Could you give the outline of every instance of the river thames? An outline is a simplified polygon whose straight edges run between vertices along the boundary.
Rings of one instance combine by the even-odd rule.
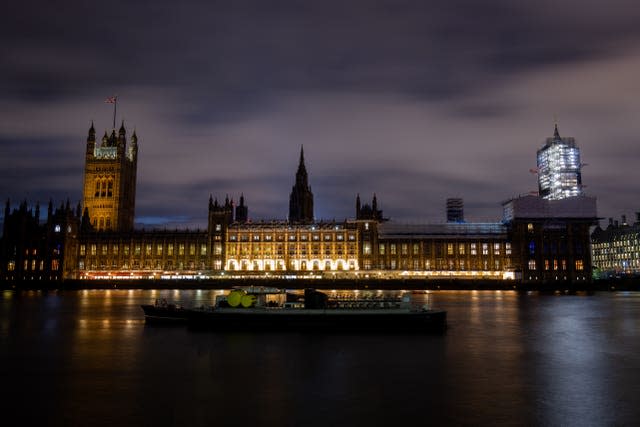
[[[573,425],[578,426],[637,425],[640,415],[640,292],[557,295],[503,291],[436,291],[412,296],[414,302],[447,310],[449,326],[445,334],[413,334],[273,333],[217,333],[189,331],[186,327],[146,326],[140,305],[161,298],[189,305],[210,304],[221,291],[203,290],[88,290],[80,291],[2,291],[0,303],[0,357],[2,417],[13,425],[98,426],[203,426],[226,425],[330,426],[341,425]]]

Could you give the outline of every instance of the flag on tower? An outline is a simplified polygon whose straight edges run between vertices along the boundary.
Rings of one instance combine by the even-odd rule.
[[[112,97],[108,97],[105,101],[105,103],[114,104],[117,102],[117,96],[110,96]]]

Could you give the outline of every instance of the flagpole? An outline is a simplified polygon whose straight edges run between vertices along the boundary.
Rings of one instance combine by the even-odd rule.
[[[116,124],[116,117],[117,101],[117,97],[118,96],[114,97],[114,107],[113,124],[113,129],[115,129]]]

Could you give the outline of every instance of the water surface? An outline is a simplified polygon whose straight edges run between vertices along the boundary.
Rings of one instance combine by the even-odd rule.
[[[416,304],[426,303],[448,310],[449,328],[444,335],[379,334],[229,333],[192,332],[183,327],[146,326],[139,305],[161,298],[197,305],[211,302],[220,291],[87,290],[56,292],[3,292],[0,301],[0,361],[2,416],[25,425],[96,426],[133,425],[150,426],[277,425],[281,426],[446,424],[451,425],[637,425],[640,414],[640,293],[597,293],[593,295],[558,295],[522,294],[506,291],[440,291],[412,296]]]

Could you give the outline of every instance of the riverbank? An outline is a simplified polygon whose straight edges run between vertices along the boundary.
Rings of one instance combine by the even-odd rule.
[[[73,290],[82,289],[229,289],[239,286],[260,286],[293,289],[314,288],[324,290],[338,289],[353,290],[379,289],[384,290],[508,290],[533,291],[558,291],[562,292],[583,291],[640,291],[640,281],[636,279],[617,279],[599,280],[584,284],[557,282],[538,284],[524,284],[511,280],[457,280],[435,279],[387,279],[383,280],[369,279],[364,280],[344,279],[271,279],[261,278],[255,279],[161,280],[67,280],[60,282],[26,281],[11,283],[4,282],[0,284],[1,289],[24,289],[28,290],[65,289]]]

